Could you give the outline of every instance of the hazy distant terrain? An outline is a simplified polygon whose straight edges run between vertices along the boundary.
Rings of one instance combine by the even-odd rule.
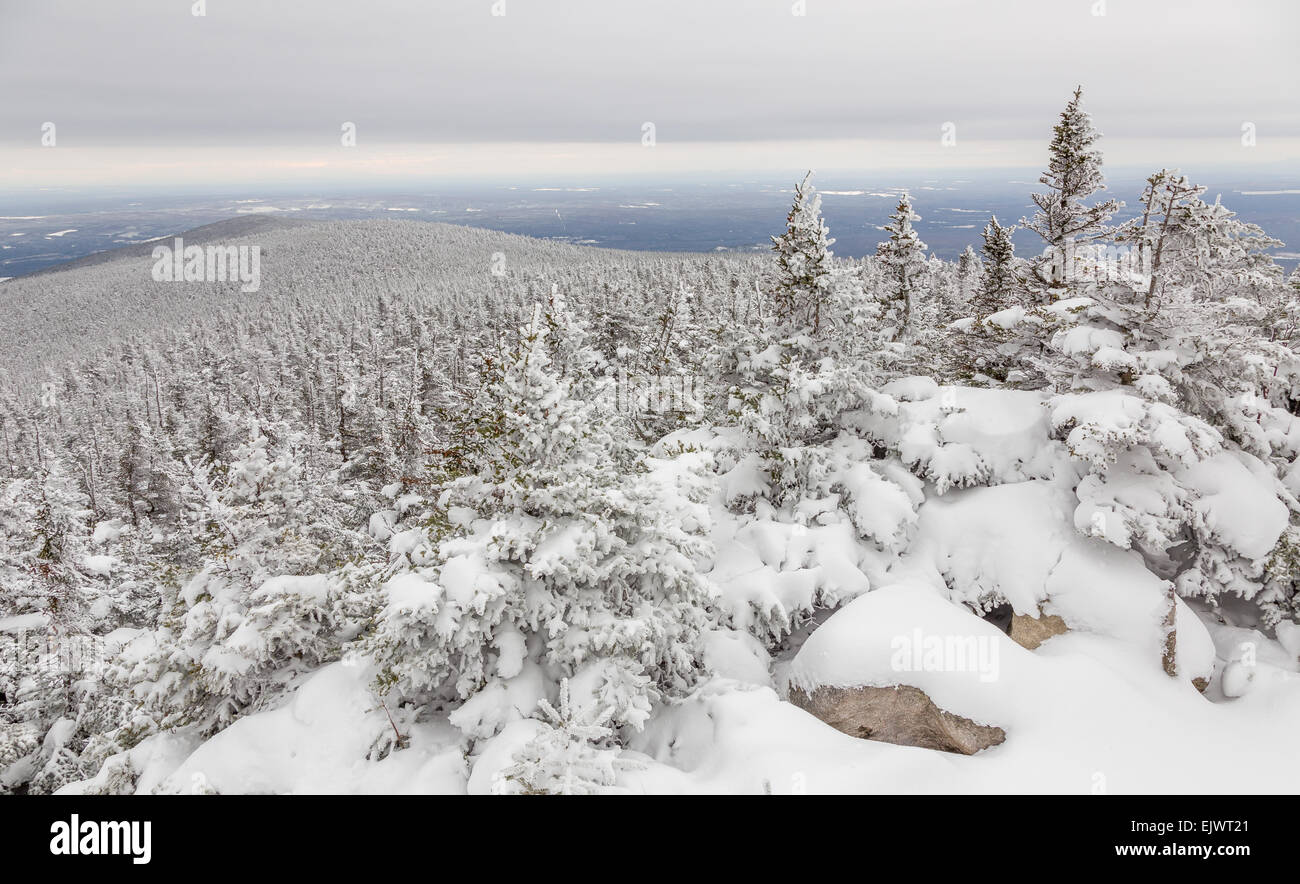
[[[382,193],[289,192],[127,197],[82,192],[3,195],[0,219],[0,277],[18,276],[96,252],[142,242],[241,215],[323,219],[393,218],[447,222],[600,247],[658,251],[767,250],[770,232],[784,221],[796,172],[789,179],[720,178],[631,183],[510,184],[441,186]],[[980,246],[979,232],[993,213],[1004,223],[1014,223],[1034,209],[1026,196],[1039,173],[1027,170],[943,177],[836,174],[819,175],[826,217],[836,233],[835,254],[854,258],[872,253],[900,192],[909,190],[922,220],[915,225],[934,255],[953,260],[967,245]],[[1244,220],[1258,224],[1287,244],[1278,257],[1289,268],[1300,253],[1300,180],[1293,177],[1246,178],[1238,173],[1200,179]],[[1137,174],[1120,175],[1111,180],[1109,192],[1130,204],[1121,217],[1130,216],[1142,185]],[[1022,254],[1039,247],[1033,234],[1018,231],[1014,241]]]
[[[260,214],[236,217],[176,233],[189,245],[258,246],[263,287],[253,294],[241,292],[239,282],[172,283],[153,280],[152,243],[122,245],[0,284],[0,351],[5,354],[3,369],[13,378],[33,378],[126,339],[150,340],[191,327],[223,327],[245,316],[370,298],[378,294],[415,303],[445,303],[450,299],[500,299],[500,287],[509,279],[514,287],[529,279],[563,281],[611,271],[629,272],[646,262],[722,267],[723,257],[703,255],[653,255],[642,252],[592,248],[443,223],[418,223],[390,215],[362,220],[307,220],[296,215]],[[754,265],[761,255],[729,255],[730,263]],[[502,277],[492,274],[495,255],[501,256]],[[549,283],[533,282],[533,297],[549,288]]]

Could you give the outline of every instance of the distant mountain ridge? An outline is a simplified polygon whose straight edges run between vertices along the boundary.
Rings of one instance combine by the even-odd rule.
[[[6,357],[0,368],[16,379],[35,379],[118,340],[151,338],[196,323],[209,326],[235,315],[247,316],[296,304],[382,293],[394,299],[456,297],[498,300],[507,291],[537,299],[551,290],[540,278],[578,278],[577,267],[634,267],[664,260],[711,262],[721,259],[703,254],[623,251],[576,245],[460,225],[408,220],[321,221],[256,215],[231,218],[150,241],[101,252],[0,283],[0,350]],[[240,282],[159,282],[152,278],[154,248],[170,244],[175,235],[188,245],[255,245],[260,248],[261,288],[255,293],[240,292]],[[735,259],[748,262],[763,259],[749,256]]]
[[[205,245],[223,242],[227,240],[263,234],[271,230],[310,225],[311,221],[303,219],[269,217],[264,215],[249,215],[231,218],[176,233],[150,239],[146,241],[100,251],[28,273],[19,278],[27,278],[95,266],[125,258],[150,257],[159,244],[167,245],[174,237],[182,237],[190,245]]]

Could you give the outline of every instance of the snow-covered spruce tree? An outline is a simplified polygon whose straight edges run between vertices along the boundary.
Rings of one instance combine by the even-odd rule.
[[[116,726],[120,710],[96,679],[104,651],[103,635],[112,628],[110,592],[85,572],[89,509],[87,500],[66,473],[58,455],[49,454],[34,479],[11,484],[3,504],[9,516],[31,521],[13,523],[14,531],[6,535],[16,554],[11,561],[0,563],[0,575],[7,575],[0,598],[0,616],[17,616],[18,628],[0,633],[0,690],[10,702],[0,705],[0,792],[18,789],[45,794],[84,774],[78,755],[95,732]],[[25,503],[13,493],[31,495]]]
[[[953,300],[956,315],[960,317],[969,315],[972,310],[972,304],[979,291],[984,274],[984,264],[972,246],[968,244],[958,259],[956,270],[957,293]]]
[[[898,402],[873,387],[907,357],[903,344],[889,341],[881,323],[879,302],[863,289],[876,290],[881,262],[833,264],[819,252],[800,263],[828,268],[821,283],[812,287],[789,275],[771,282],[760,294],[761,315],[752,336],[738,346],[727,418],[715,428],[708,443],[719,477],[718,484],[727,507],[726,528],[771,538],[775,550],[786,537],[794,548],[807,542],[796,538],[824,528],[892,551],[905,541],[914,511],[911,498],[883,472],[873,467],[877,446],[866,429],[872,418],[897,413]],[[801,587],[790,594],[773,593],[763,580],[727,596],[722,613],[726,623],[776,647],[818,609],[833,607],[867,589],[870,582],[862,571],[838,572],[833,578],[795,556],[771,568],[791,572],[789,585]],[[797,205],[790,217],[796,222],[822,227],[818,212]],[[817,313],[801,303],[799,297],[824,297],[820,324],[813,324]],[[820,238],[789,236],[786,241],[814,242],[820,250]],[[795,201],[815,206],[802,187]]]
[[[1043,385],[1042,358],[1045,344],[1044,329],[1052,326],[1051,315],[1027,306],[1022,263],[1015,255],[1012,237],[1016,227],[1001,225],[994,215],[982,232],[985,261],[977,289],[969,304],[969,315],[952,324],[951,351],[945,355],[956,362],[955,378],[974,384],[995,382],[1009,386],[1035,388]]]
[[[1237,223],[1222,206],[1203,203],[1200,189],[1175,171],[1162,170],[1151,176],[1143,196],[1143,214],[1119,230],[1120,244],[1135,251],[1085,265],[1091,287],[1051,342],[1063,369],[1059,383],[1077,392],[1052,401],[1057,414],[1072,416],[1059,424],[1072,440],[1089,436],[1109,452],[1105,459],[1083,456],[1092,468],[1077,488],[1081,504],[1076,520],[1081,529],[1141,552],[1153,571],[1176,582],[1179,594],[1209,598],[1228,592],[1259,602],[1267,622],[1288,615],[1294,594],[1286,552],[1300,505],[1282,480],[1299,452],[1287,428],[1293,424],[1297,369],[1291,301],[1263,249],[1277,244],[1252,225]],[[1278,539],[1276,549],[1210,515],[1224,485],[1259,489],[1254,507],[1259,537]]]
[[[913,211],[910,195],[904,193],[884,229],[889,239],[878,245],[877,256],[884,266],[889,287],[884,302],[882,322],[887,338],[892,341],[906,340],[920,324],[913,315],[917,308],[916,301],[921,290],[921,276],[926,264],[926,245],[911,225],[921,218]]]
[[[736,367],[737,382],[729,391],[728,414],[748,438],[767,480],[763,496],[777,508],[797,502],[825,477],[824,443],[840,433],[840,415],[870,399],[868,358],[880,356],[873,342],[884,344],[878,328],[878,308],[866,296],[854,271],[835,267],[827,247],[831,242],[820,214],[820,200],[807,177],[797,189],[785,234],[773,238],[779,267],[768,293],[768,311],[749,338],[740,343]]]
[[[1108,235],[1107,222],[1124,204],[1111,198],[1090,206],[1083,202],[1105,189],[1101,153],[1094,146],[1102,134],[1094,128],[1090,117],[1081,107],[1081,87],[1077,87],[1054,129],[1049,148],[1049,165],[1038,181],[1047,186],[1047,192],[1030,194],[1038,210],[1031,219],[1022,219],[1019,224],[1041,236],[1045,244],[1043,255],[1033,262],[1033,272],[1028,281],[1029,295],[1038,303],[1070,297],[1076,246]]]
[[[1161,170],[1150,177],[1142,198],[1143,213],[1117,230],[1118,248],[1096,250],[1078,264],[1089,285],[1051,341],[1059,356],[1060,386],[1075,389],[1105,389],[1115,386],[1131,387],[1150,400],[1173,403],[1204,420],[1253,453],[1266,457],[1271,455],[1255,405],[1262,399],[1275,407],[1288,408],[1295,367],[1288,312],[1291,299],[1267,250],[1281,244],[1256,227],[1239,221],[1219,203],[1210,205],[1199,199],[1204,190],[1175,171]]]
[[[490,737],[509,720],[534,713],[540,699],[555,699],[561,679],[571,679],[579,712],[609,710],[611,727],[640,727],[658,699],[690,690],[702,672],[695,642],[708,621],[709,589],[695,569],[695,560],[707,553],[706,512],[639,467],[635,457],[611,431],[607,400],[585,401],[574,396],[578,380],[560,374],[551,354],[568,351],[567,336],[581,334],[556,298],[549,313],[538,305],[519,339],[479,394],[480,407],[459,431],[465,446],[441,472],[445,483],[432,522],[420,538],[403,537],[404,553],[386,573],[377,625],[364,644],[378,666],[378,689],[385,699],[422,713],[452,708],[452,722],[474,738]]]
[[[699,324],[699,295],[690,287],[683,283],[669,293],[653,328],[654,335],[648,340],[650,351],[629,371],[620,364],[618,394],[630,401],[620,402],[620,411],[627,415],[637,435],[643,440],[653,441],[682,426],[702,422],[706,406],[696,398],[695,381],[710,344]]]
[[[984,270],[982,261],[972,246],[968,244],[959,257],[957,271],[965,299],[969,301],[975,294],[980,280],[982,279]]]
[[[87,631],[95,626],[95,590],[79,567],[85,558],[90,532],[88,521],[91,515],[87,500],[56,455],[49,455],[35,478],[26,486],[33,496],[31,539],[23,557],[32,579],[29,584],[30,595],[17,597],[19,612],[40,611],[56,631],[69,634]]]
[[[773,311],[785,330],[806,330],[815,336],[821,329],[823,321],[831,321],[829,302],[834,268],[829,248],[834,242],[821,216],[821,198],[812,185],[812,171],[796,186],[794,202],[787,217],[787,229],[782,235],[772,237],[777,266],[776,281],[773,290]]]
[[[1023,295],[1023,282],[1015,256],[1012,236],[1016,230],[1015,226],[1002,226],[994,214],[982,233],[985,262],[978,290],[973,300],[974,314],[980,316],[986,316],[1019,304]]]
[[[1007,260],[1001,269],[987,250],[994,267],[986,268],[987,291],[1002,293],[1014,292],[1017,303],[986,302],[982,307],[997,309],[985,316],[975,315],[956,322],[957,348],[973,380],[986,383],[990,380],[1031,388],[1053,385],[1060,389],[1072,388],[1072,363],[1068,356],[1063,360],[1047,346],[1062,330],[1078,324],[1078,314],[1091,304],[1098,285],[1131,285],[1108,271],[1100,241],[1112,234],[1107,222],[1124,204],[1112,199],[1089,206],[1084,202],[1105,188],[1101,155],[1094,147],[1100,136],[1081,107],[1081,87],[1061,114],[1050,143],[1048,167],[1039,179],[1048,191],[1031,195],[1038,210],[1031,219],[1021,218],[1021,226],[1040,235],[1045,245],[1042,254],[1028,263],[1028,272],[1018,273],[1010,238],[1013,229],[991,223],[986,230],[986,241]]]
[[[763,314],[769,299],[758,282],[751,287],[730,290],[722,307],[708,326],[706,351],[701,363],[698,396],[705,410],[704,422],[721,425],[732,419],[733,392],[749,379],[745,365],[751,352],[761,348],[764,337],[760,333],[769,319]]]
[[[635,769],[635,765],[620,756],[614,731],[608,724],[613,708],[598,711],[574,709],[570,700],[569,680],[565,678],[560,683],[558,712],[546,699],[539,700],[539,709],[544,715],[543,730],[513,754],[514,763],[499,773],[493,791],[501,794],[594,794],[615,785],[620,770]]]
[[[117,492],[134,527],[166,517],[175,499],[174,483],[168,469],[169,459],[160,440],[149,424],[131,417],[128,421],[125,443],[118,460],[116,477],[118,486]]]
[[[921,299],[920,321],[922,325],[922,335],[934,338],[942,337],[947,326],[968,314],[971,294],[974,281],[963,279],[960,259],[956,262],[948,262],[931,253],[927,259],[923,275],[923,285],[929,296]]]
[[[1133,246],[1139,261],[1139,268],[1147,278],[1142,300],[1145,309],[1150,309],[1153,303],[1158,304],[1167,291],[1179,285],[1176,271],[1186,270],[1177,254],[1191,244],[1188,240],[1191,201],[1196,200],[1205,192],[1205,188],[1193,184],[1176,170],[1161,169],[1149,176],[1140,199],[1141,214],[1115,230],[1115,242]]]
[[[235,449],[233,459],[219,475],[210,462],[194,465],[189,492],[202,553],[201,568],[181,589],[164,614],[159,630],[141,636],[124,649],[120,663],[110,675],[140,704],[140,714],[131,726],[136,737],[155,728],[193,727],[200,735],[216,732],[243,714],[265,707],[290,687],[296,677],[328,659],[338,648],[338,590],[328,571],[353,553],[344,534],[326,509],[327,495],[308,495],[297,453],[300,437],[286,433],[275,447],[255,423],[246,441]]]

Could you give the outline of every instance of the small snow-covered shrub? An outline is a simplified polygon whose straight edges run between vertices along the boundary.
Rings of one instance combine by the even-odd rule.
[[[580,795],[596,793],[615,785],[620,770],[635,769],[637,765],[623,758],[613,740],[613,731],[607,724],[614,710],[580,712],[571,706],[568,679],[561,681],[558,710],[543,698],[538,707],[545,717],[544,729],[514,753],[512,764],[497,774],[496,790],[503,793]]]

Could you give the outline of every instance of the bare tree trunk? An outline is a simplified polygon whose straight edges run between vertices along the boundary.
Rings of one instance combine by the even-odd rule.
[[[1177,639],[1176,626],[1177,598],[1174,584],[1171,580],[1168,584],[1167,595],[1167,606],[1163,624],[1163,633],[1164,639],[1162,659],[1162,663],[1165,673],[1172,677],[1177,677],[1176,650]]]
[[[153,372],[153,382],[155,398],[155,407],[157,414],[158,425],[161,429],[163,425],[163,418],[161,410],[160,387],[156,368]]]
[[[10,477],[15,476],[14,466],[7,433],[7,420],[0,420],[0,432],[3,436],[5,451],[5,456]]]
[[[94,468],[103,473],[102,457],[98,441],[98,435],[93,417],[90,422],[90,427],[94,460]]]
[[[93,462],[88,465],[79,458],[75,461],[82,470],[83,477],[92,511],[95,513],[97,519],[100,515],[95,490],[94,467]]]

